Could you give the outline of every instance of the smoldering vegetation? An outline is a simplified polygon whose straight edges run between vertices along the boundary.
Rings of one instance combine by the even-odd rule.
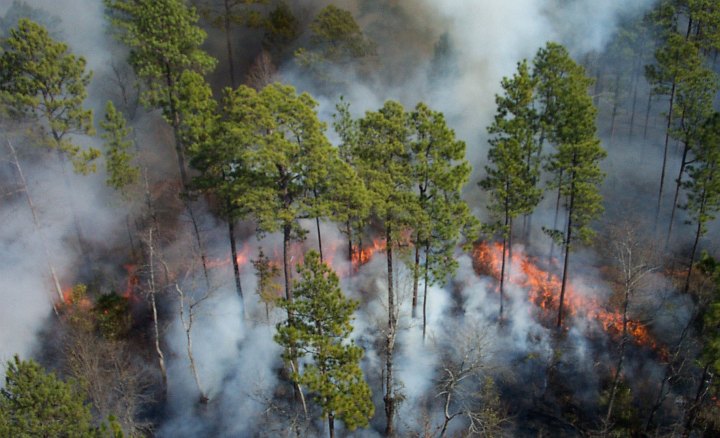
[[[712,275],[697,269],[687,278],[689,253],[704,250],[717,258],[718,223],[710,220],[694,248],[696,222],[685,209],[677,210],[671,237],[667,238],[675,184],[683,158],[682,142],[671,141],[666,158],[666,185],[658,207],[658,183],[663,160],[669,98],[649,84],[644,67],[652,63],[661,37],[639,25],[658,5],[656,1],[517,0],[513,1],[352,0],[239,3],[237,20],[226,30],[217,15],[228,2],[198,0],[199,24],[209,35],[202,47],[219,62],[206,77],[216,98],[233,83],[259,88],[277,80],[312,94],[331,143],[341,144],[341,134],[332,129],[341,95],[355,119],[393,99],[411,110],[419,101],[444,114],[448,124],[467,145],[466,156],[473,169],[462,196],[480,222],[490,223],[489,194],[476,185],[486,174],[489,134],[502,78],[512,76],[520,60],[531,60],[547,40],[562,44],[595,82],[588,91],[597,109],[597,132],[607,156],[601,165],[606,177],[600,189],[604,213],[591,226],[598,232],[592,244],[573,248],[565,324],[555,327],[562,272],[562,252],[542,229],[558,228],[556,192],[549,189],[531,216],[518,218],[504,290],[504,314],[498,317],[501,246],[497,234],[479,233],[453,251],[458,267],[445,283],[428,286],[424,317],[412,314],[413,285],[412,248],[399,246],[393,263],[397,331],[395,346],[395,436],[677,436],[711,436],[719,430],[717,393],[705,354],[707,337],[713,333],[701,320],[716,288]],[[101,1],[29,1],[0,5],[4,38],[22,16],[40,22],[86,62],[93,75],[84,104],[101,120],[111,99],[131,126],[137,181],[120,191],[107,187],[108,172],[100,162],[96,172],[81,176],[31,131],[43,122],[2,116],[0,226],[0,361],[16,355],[35,358],[48,369],[83,382],[97,421],[115,414],[127,436],[191,437],[208,436],[324,436],[328,433],[326,416],[307,394],[307,414],[299,405],[281,346],[275,341],[276,327],[288,318],[276,300],[283,295],[283,233],[258,233],[252,217],[235,222],[235,238],[242,297],[238,296],[222,197],[197,191],[188,194],[178,171],[173,129],[160,110],[141,105],[144,86],[127,62],[129,49],[116,40]],[[365,352],[360,363],[376,411],[367,427],[349,431],[341,421],[334,423],[338,436],[384,436],[388,323],[388,270],[382,225],[376,220],[363,229],[350,252],[343,224],[305,219],[297,221],[306,234],[287,249],[293,273],[321,236],[324,260],[338,273],[344,295],[359,302],[350,339]],[[313,20],[329,3],[350,12],[362,31],[354,51],[336,54],[312,37]],[[71,136],[83,149],[105,147],[98,135]],[[271,274],[263,279],[256,263],[264,257]],[[304,62],[297,49],[322,56]],[[553,179],[544,172],[539,183],[546,186]],[[682,190],[678,204],[688,203]]]

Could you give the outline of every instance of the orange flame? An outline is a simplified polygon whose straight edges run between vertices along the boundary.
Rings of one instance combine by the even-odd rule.
[[[354,247],[352,255],[352,264],[355,270],[356,269],[365,264],[369,262],[375,253],[384,251],[386,247],[386,242],[381,239],[373,239],[372,245],[365,247]]]
[[[237,253],[236,258],[238,266],[241,267],[247,264],[249,260],[250,252],[250,245],[243,245]],[[222,259],[207,260],[207,268],[212,269],[226,266],[230,265],[232,260],[230,256],[226,257],[228,258]]]
[[[556,275],[540,268],[533,259],[518,251],[514,251],[512,255],[512,266],[521,268],[521,273],[512,272],[507,281],[528,290],[528,299],[546,312],[558,309],[561,286],[561,279]],[[623,317],[621,313],[607,310],[594,298],[578,293],[573,286],[567,285],[565,295],[565,310],[567,316],[582,315],[597,320],[605,331],[614,336],[622,336],[623,326]],[[502,243],[489,244],[484,242],[475,246],[473,253],[473,267],[481,275],[487,275],[499,279],[502,265]],[[627,324],[628,333],[638,345],[650,347],[654,349],[658,348],[657,344],[651,336],[647,328],[641,322],[628,319]],[[506,277],[509,264],[506,260]]]

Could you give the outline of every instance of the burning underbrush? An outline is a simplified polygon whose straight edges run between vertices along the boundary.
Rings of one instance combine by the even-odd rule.
[[[550,269],[543,269],[542,264],[538,259],[515,249],[511,256],[512,262],[505,266],[510,266],[509,275],[506,271],[506,278],[509,283],[519,287],[527,292],[527,298],[537,309],[537,317],[543,324],[548,325],[554,320],[554,316],[558,310],[562,279]],[[577,284],[569,284],[566,289],[564,314],[572,317],[564,320],[564,328],[568,329],[572,319],[583,319],[597,322],[604,332],[617,339],[622,338],[623,328],[623,313],[609,308],[589,290],[585,290]],[[499,280],[502,261],[502,244],[482,242],[474,247],[472,255],[474,270],[480,275],[489,276]],[[647,326],[637,320],[627,319],[628,336],[637,345],[657,351],[662,357],[667,355],[665,348],[660,346],[650,333]]]

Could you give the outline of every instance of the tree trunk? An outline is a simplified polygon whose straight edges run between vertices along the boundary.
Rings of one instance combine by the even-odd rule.
[[[385,435],[393,438],[394,434],[393,420],[395,411],[395,401],[393,375],[393,354],[395,338],[395,325],[396,321],[395,312],[393,276],[393,256],[392,252],[391,227],[388,223],[386,226],[386,249],[387,261],[388,283],[388,329],[386,337],[386,367],[385,386],[386,386],[384,399],[386,418],[386,424]]]
[[[47,242],[42,231],[36,209],[29,191],[26,180],[18,159],[16,151],[9,138],[6,136],[6,142],[10,150],[13,159],[13,163],[17,171],[21,186],[26,198],[32,217],[35,230],[40,238],[51,278],[60,302],[64,303],[65,301],[61,287],[47,246]],[[52,306],[56,314],[58,312],[54,302]]]
[[[165,363],[164,354],[161,347],[160,339],[159,321],[156,300],[156,290],[154,266],[154,229],[152,225],[148,231],[148,252],[149,274],[148,284],[153,323],[153,338],[155,351],[157,355],[159,368],[161,373],[163,401],[167,396],[167,371]]]
[[[170,66],[165,66],[166,83],[168,90],[168,99],[170,103],[170,117],[172,120],[172,125],[175,142],[175,148],[184,194],[181,195],[184,205],[190,217],[200,256],[207,288],[211,287],[210,286],[206,255],[200,234],[196,217],[190,201],[187,197],[187,193],[190,187],[187,172],[184,153],[184,146],[180,134],[180,128],[181,122],[179,112],[175,105],[175,100],[172,94],[172,90],[174,86],[174,82],[170,70]]]
[[[424,283],[423,306],[423,343],[426,337],[427,317],[427,298],[428,294],[429,266],[429,259],[430,255],[429,250],[430,244],[428,240],[425,245],[424,275]]]
[[[571,173],[571,179],[570,200],[568,212],[568,221],[566,237],[564,244],[565,248],[565,253],[562,282],[559,303],[557,323],[557,329],[561,328],[563,316],[563,305],[567,282],[568,272],[569,257],[572,235],[572,216],[574,205],[574,199],[575,195],[574,188],[574,173]]]
[[[623,306],[623,322],[622,337],[620,347],[619,356],[612,384],[605,421],[605,435],[607,435],[608,430],[612,416],[617,391],[624,361],[624,354],[627,342],[628,342],[628,333],[627,329],[628,321],[627,315],[628,311],[631,287],[629,278],[625,278],[625,294]]]
[[[335,435],[334,430],[334,415],[331,413],[328,414],[329,435],[330,438],[334,438]]]
[[[412,309],[411,315],[414,320],[417,316],[418,293],[419,283],[420,257],[420,252],[419,243],[418,239],[416,239],[414,251],[415,252],[414,256],[413,279]]]
[[[684,438],[688,438],[691,432],[697,416],[697,413],[712,380],[712,375],[709,371],[711,363],[707,363],[704,367],[703,370],[693,403],[690,408],[687,415],[687,419],[684,424],[684,428],[682,436]],[[710,380],[710,383],[705,381]]]
[[[693,245],[690,258],[690,262],[683,290],[683,294],[687,294],[689,290],[690,283],[693,267],[695,257],[699,240],[702,233],[702,226],[703,222],[700,220],[698,220],[697,228]]]
[[[186,349],[190,367],[195,383],[200,395],[199,400],[200,404],[205,404],[210,400],[205,392],[201,383],[193,352],[193,348],[191,332],[194,320],[193,307],[192,303],[188,307],[187,319],[185,316],[185,309],[184,292],[177,283],[174,285],[179,296],[180,306],[179,312],[186,336]]]
[[[291,225],[285,224],[283,227],[283,268],[284,276],[285,292],[285,296],[287,300],[292,301],[292,291],[290,285],[290,272],[288,248],[289,243],[290,239],[291,229]]]
[[[354,273],[353,256],[352,227],[349,219],[346,224],[346,228],[348,239],[348,254],[349,272],[351,276]]]
[[[244,298],[241,283],[240,269],[237,258],[238,258],[235,234],[235,224],[234,220],[230,214],[228,220],[228,230],[230,242],[232,263],[233,267],[236,290],[239,296],[243,310],[243,314],[247,314],[245,307]]]
[[[671,234],[673,229],[674,220],[678,202],[679,194],[682,182],[682,177],[686,167],[687,163],[687,157],[689,150],[689,141],[685,141],[684,145],[680,169],[676,183],[676,189],[674,195],[669,226],[665,244],[666,250],[668,246],[671,238]]]
[[[643,136],[643,140],[646,140],[648,131],[650,112],[651,112],[652,100],[653,94],[651,89],[648,95],[648,99],[646,109],[645,121],[644,125]]]
[[[562,169],[558,176],[558,187],[555,212],[553,225],[553,229],[556,230],[559,217],[559,213],[562,196],[560,185],[562,177]],[[554,254],[555,240],[551,238],[551,245],[548,262],[549,266],[552,266],[553,256]]]
[[[231,87],[235,90],[236,82],[234,68],[234,60],[232,47],[231,40],[231,25],[230,18],[232,13],[229,0],[224,0],[224,7],[225,11],[224,18],[224,29],[226,40],[226,44]]]
[[[633,94],[631,108],[631,113],[629,125],[628,141],[632,142],[633,138],[633,134],[635,119],[635,115],[637,103],[638,89],[639,78],[638,65],[642,57],[638,55],[633,72]]]
[[[667,118],[667,123],[665,136],[663,158],[659,188],[655,219],[655,227],[656,229],[659,218],[662,201],[667,160],[671,124],[672,122],[676,85],[676,81],[673,80],[670,97],[669,110]]]
[[[620,87],[620,83],[621,77],[620,72],[617,72],[615,80],[615,88],[614,92],[613,105],[611,117],[610,136],[609,147],[613,146],[614,142],[616,127],[616,121],[619,103]]]
[[[317,218],[315,218],[316,223],[316,227],[318,239],[318,247],[321,264],[324,261],[323,256],[323,252],[321,235],[320,228],[320,220],[318,216]]]

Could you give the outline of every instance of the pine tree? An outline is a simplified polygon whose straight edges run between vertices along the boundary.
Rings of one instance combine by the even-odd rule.
[[[187,7],[182,0],[104,0],[111,22],[116,29],[118,38],[130,48],[129,62],[138,77],[145,82],[146,87],[140,98],[146,106],[161,109],[163,117],[173,127],[176,156],[183,189],[188,192],[190,185],[190,180],[187,174],[186,148],[180,131],[183,123],[183,115],[180,110],[182,85],[182,76],[193,72],[201,75],[211,70],[217,62],[200,48],[206,37],[206,33],[196,25],[198,17],[194,9]],[[190,201],[187,197],[183,197],[185,207],[190,216],[203,267],[206,284],[209,288],[206,256],[200,235],[197,220]]]
[[[393,357],[397,325],[397,311],[394,284],[393,256],[403,232],[411,231],[421,212],[414,190],[412,154],[408,116],[402,105],[393,101],[387,101],[378,112],[367,112],[359,122],[359,140],[351,154],[359,174],[369,191],[373,214],[383,224],[386,243],[388,306],[388,326],[386,334],[385,406],[386,418],[386,435],[391,437],[394,433],[393,419],[395,414],[397,399],[393,368]]]
[[[555,152],[548,158],[547,169],[554,175],[550,187],[558,190],[558,200],[563,199],[567,214],[566,230],[558,230],[556,225],[547,231],[556,243],[564,248],[564,257],[563,276],[559,302],[557,326],[561,328],[563,315],[564,299],[567,283],[570,252],[576,242],[589,243],[594,235],[594,231],[590,227],[590,223],[600,215],[603,209],[599,187],[605,177],[598,164],[607,155],[596,136],[595,118],[596,110],[587,91],[592,81],[584,75],[583,69],[572,61],[564,47],[549,42],[546,50],[556,53],[558,62],[557,66],[551,63],[546,66],[558,73],[554,78],[552,93],[544,95],[548,98],[545,108],[546,113],[543,129],[547,130],[548,137],[555,145]],[[542,57],[542,49],[537,57]]]
[[[370,389],[365,381],[359,364],[364,351],[348,339],[352,331],[352,315],[358,306],[357,302],[345,298],[340,288],[338,276],[325,264],[321,262],[318,253],[311,251],[305,254],[304,263],[298,266],[299,280],[294,283],[293,300],[282,299],[278,304],[295,317],[278,324],[275,339],[285,350],[283,356],[286,361],[308,360],[302,370],[293,372],[292,378],[297,384],[306,386],[313,395],[315,401],[322,409],[323,415],[328,417],[329,437],[334,437],[334,419],[340,419],[350,431],[367,425],[374,412]]]
[[[101,153],[95,148],[83,149],[71,139],[73,134],[93,135],[92,111],[84,108],[83,103],[88,94],[86,90],[92,75],[85,71],[85,60],[68,52],[68,46],[51,38],[45,28],[27,19],[20,19],[16,29],[10,29],[9,36],[2,42],[3,50],[0,59],[0,102],[10,108],[12,113],[19,118],[29,118],[39,130],[44,145],[57,151],[62,162],[66,157],[71,161],[76,172],[84,174],[95,171],[94,161]]]
[[[105,141],[106,150],[105,155],[107,178],[107,185],[125,194],[127,187],[137,182],[139,178],[139,168],[131,163],[134,157],[130,149],[133,141],[128,139],[132,132],[131,128],[127,127],[125,119],[121,112],[117,111],[112,102],[108,101],[106,105],[106,111],[104,120],[99,123],[101,127],[105,132],[100,135]]]
[[[687,192],[687,203],[686,208],[692,220],[696,225],[695,237],[690,257],[690,262],[684,288],[685,293],[689,291],[690,280],[700,237],[707,232],[707,223],[713,220],[720,209],[720,113],[715,113],[706,123],[703,129],[703,134],[694,151],[695,156],[693,162],[687,167],[688,179],[682,184]]]
[[[465,159],[465,143],[456,139],[454,131],[447,126],[443,114],[432,110],[425,104],[419,103],[409,117],[409,124],[411,148],[411,162],[414,182],[417,187],[416,200],[419,209],[414,221],[411,242],[414,246],[412,317],[417,316],[418,290],[419,279],[422,269],[424,278],[423,319],[423,334],[426,328],[427,294],[428,286],[435,282],[443,283],[457,268],[454,252],[464,234],[474,241],[476,220],[470,213],[470,209],[461,198],[461,189],[468,180],[471,170],[470,166]],[[421,270],[420,257],[422,252],[424,258],[423,265]]]
[[[500,282],[500,309],[499,318],[503,318],[504,285],[506,274],[506,256],[512,244],[513,220],[521,214],[529,215],[541,200],[542,192],[536,184],[539,178],[539,153],[537,116],[533,107],[536,81],[530,74],[527,61],[519,62],[517,73],[510,79],[504,78],[501,83],[504,90],[504,96],[496,96],[497,112],[495,120],[487,130],[493,136],[489,141],[491,147],[488,153],[488,161],[493,164],[486,167],[487,176],[480,182],[480,186],[491,193],[489,208],[495,220],[488,228],[493,232],[500,232],[503,242]]]
[[[92,417],[89,406],[84,403],[84,398],[75,382],[64,382],[51,373],[46,373],[41,366],[32,360],[22,361],[16,356],[7,363],[5,385],[0,391],[0,436],[21,438],[40,437],[75,437],[79,438],[100,436],[92,424]]]

